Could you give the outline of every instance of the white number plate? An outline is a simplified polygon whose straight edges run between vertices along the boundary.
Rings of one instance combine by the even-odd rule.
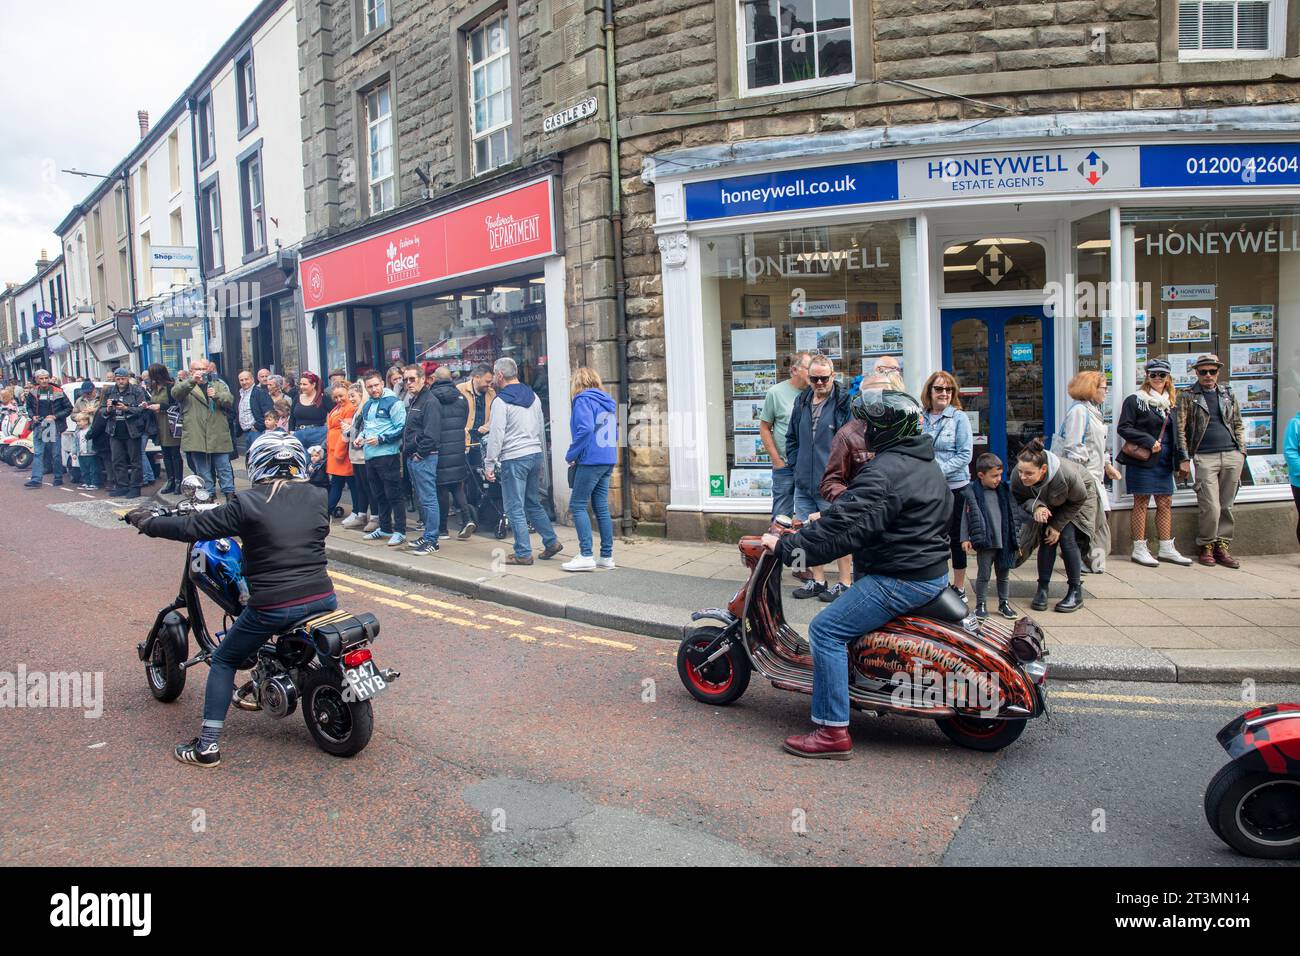
[[[388,686],[372,660],[366,662],[355,668],[349,668],[344,671],[345,684],[344,689],[345,695],[351,699],[359,702],[371,699],[387,688]]]

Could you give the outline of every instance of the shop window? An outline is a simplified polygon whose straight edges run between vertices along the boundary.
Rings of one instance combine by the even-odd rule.
[[[744,92],[752,93],[768,92],[778,89],[796,89],[853,81],[852,0],[740,0],[738,22]]]
[[[916,242],[913,221],[907,220],[718,236],[701,240],[705,326],[706,420],[709,474],[723,477],[728,497],[765,497],[771,494],[771,460],[760,437],[759,422],[767,391],[787,378],[790,356],[803,351],[830,357],[840,385],[853,389],[857,375],[874,372],[877,360],[886,355],[898,361],[910,386],[915,389],[930,371],[922,333],[924,320],[916,306]]]
[[[1101,212],[1075,222],[1072,231],[1074,289],[1062,291],[1062,300],[1053,304],[1057,312],[1070,316],[1072,341],[1078,371],[1102,371],[1111,387],[1108,391],[1103,413],[1107,421],[1112,421],[1117,390],[1120,401],[1128,393],[1128,389],[1116,389],[1112,377],[1110,318],[1112,314],[1110,212]],[[1137,325],[1139,355],[1145,363],[1145,313],[1141,313]],[[1073,296],[1065,302],[1064,295]]]
[[[1012,237],[985,237],[966,242],[955,243],[945,248],[943,257],[944,293],[1001,292],[1045,289],[1047,279],[1046,250],[1042,244],[1028,239]]]
[[[1280,432],[1300,408],[1300,263],[1300,207],[1260,208],[1125,209],[1122,216],[1124,241],[1133,243],[1133,280],[1150,304],[1145,334],[1129,345],[1133,367],[1140,367],[1148,356],[1164,356],[1171,363],[1175,385],[1182,390],[1195,384],[1194,361],[1203,353],[1216,353],[1224,364],[1218,380],[1234,392],[1245,420],[1248,466],[1242,480],[1246,485],[1287,487]]]
[[[297,311],[292,296],[286,296],[276,300],[276,332],[279,337],[280,366],[287,383],[295,387],[301,371],[299,352]]]
[[[365,308],[355,308],[353,312],[354,346],[353,355],[353,367],[358,377],[376,367],[375,361],[373,309]]]
[[[347,350],[346,313],[342,310],[336,310],[326,314],[322,324],[323,336],[323,362],[322,375],[326,376],[335,369],[347,370]]]
[[[1178,28],[1179,58],[1183,60],[1278,57],[1282,55],[1285,35],[1285,3],[1281,0],[1184,0],[1178,4]]]
[[[470,100],[469,104],[472,171],[475,176],[507,163],[511,157],[512,89],[510,49],[509,16],[503,12],[469,30],[466,42],[468,61]]]

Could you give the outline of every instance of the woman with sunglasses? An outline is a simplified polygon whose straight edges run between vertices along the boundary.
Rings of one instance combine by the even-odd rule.
[[[1173,540],[1171,503],[1174,490],[1174,474],[1182,459],[1174,433],[1177,394],[1172,381],[1170,364],[1164,359],[1154,358],[1146,362],[1144,382],[1138,391],[1125,399],[1117,425],[1118,434],[1123,441],[1151,451],[1150,457],[1144,460],[1121,451],[1116,460],[1124,465],[1127,489],[1134,499],[1130,522],[1133,543],[1131,560],[1144,566],[1155,567],[1161,561],[1187,566],[1193,561],[1177,552]],[[1151,556],[1147,539],[1147,517],[1148,501],[1153,495],[1156,503],[1156,522],[1159,544],[1158,555]]]
[[[968,418],[962,410],[957,379],[952,373],[941,370],[932,374],[924,384],[921,401],[924,410],[923,431],[933,439],[936,460],[943,472],[954,498],[949,532],[951,561],[953,570],[953,586],[964,598],[967,558],[963,543],[962,524],[966,498],[964,490],[971,484],[970,467],[973,450],[973,439]]]

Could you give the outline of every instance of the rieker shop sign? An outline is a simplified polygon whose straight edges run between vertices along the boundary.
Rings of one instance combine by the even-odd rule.
[[[313,256],[304,257],[300,267],[305,309],[311,312],[347,302],[469,274],[486,269],[554,254],[556,242],[553,207],[553,181],[548,178]]]

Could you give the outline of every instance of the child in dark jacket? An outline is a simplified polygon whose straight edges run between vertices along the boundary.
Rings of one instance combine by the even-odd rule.
[[[967,518],[974,517],[969,509],[976,508],[981,521],[970,521],[970,527],[974,530],[964,544],[976,552],[978,568],[975,584],[976,616],[981,619],[987,617],[986,596],[991,573],[996,573],[999,614],[1013,620],[1018,616],[1009,603],[1009,572],[1015,566],[1018,547],[1019,527],[1023,519],[1023,511],[1012,503],[1009,483],[1003,481],[1003,463],[995,454],[985,453],[979,457],[976,464],[977,482],[969,486],[971,493],[967,501]]]

